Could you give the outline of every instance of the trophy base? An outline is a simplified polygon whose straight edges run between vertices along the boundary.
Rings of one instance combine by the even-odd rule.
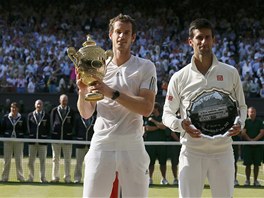
[[[88,93],[87,95],[86,93],[85,100],[88,101],[98,101],[103,99],[104,97],[104,95],[100,93]]]

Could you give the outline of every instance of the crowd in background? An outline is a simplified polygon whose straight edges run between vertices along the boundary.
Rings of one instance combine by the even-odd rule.
[[[1,91],[24,93],[46,92],[53,93],[76,93],[75,78],[75,69],[73,64],[67,56],[67,48],[71,46],[77,49],[81,48],[87,34],[91,35],[98,45],[104,49],[111,49],[111,42],[109,42],[107,26],[108,19],[121,12],[131,15],[136,19],[138,26],[137,38],[132,47],[133,54],[142,57],[152,60],[156,65],[158,80],[159,95],[165,95],[168,81],[172,75],[183,67],[190,61],[192,50],[187,41],[188,36],[187,27],[191,20],[198,17],[204,17],[213,22],[216,30],[216,42],[213,51],[220,60],[237,68],[241,76],[246,97],[264,97],[264,28],[263,5],[257,0],[251,2],[241,1],[224,2],[217,0],[196,2],[191,0],[182,2],[178,1],[165,1],[161,2],[154,0],[151,4],[147,1],[123,1],[91,0],[86,2],[69,0],[61,2],[41,1],[36,2],[28,0],[21,4],[17,4],[15,0],[0,5],[0,85]]]

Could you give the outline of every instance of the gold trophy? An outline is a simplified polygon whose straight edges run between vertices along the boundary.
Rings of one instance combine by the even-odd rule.
[[[104,51],[102,48],[96,45],[96,42],[91,39],[90,35],[87,35],[87,39],[88,40],[83,43],[83,47],[81,48],[76,52],[75,48],[70,46],[67,50],[68,55],[71,60],[74,64],[77,71],[80,75],[81,80],[84,84],[89,86],[94,84],[98,81],[97,80],[94,76],[102,80],[105,75],[106,70],[106,66],[110,63],[113,58],[113,54],[111,50]],[[104,98],[103,94],[102,94],[98,92],[90,92],[92,93],[88,93],[85,97],[85,100],[90,101],[96,101],[100,100]],[[108,61],[107,63],[105,62]]]

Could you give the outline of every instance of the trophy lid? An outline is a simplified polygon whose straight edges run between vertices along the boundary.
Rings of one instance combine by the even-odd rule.
[[[96,42],[93,40],[92,39],[90,35],[88,33],[87,38],[87,42],[86,40],[83,44],[82,43],[83,47],[96,46]]]
[[[90,68],[88,63],[88,66],[87,63],[91,61],[90,65],[91,63],[94,67],[99,68],[104,65],[108,65],[112,59],[113,58],[113,54],[112,51],[108,50],[106,51],[101,48],[102,47],[97,46],[96,42],[91,38],[90,34],[87,35],[87,40],[82,44],[83,46],[76,52],[75,48],[71,47],[70,46],[67,50],[69,58],[73,61],[76,67],[82,67],[86,68],[86,70]],[[106,64],[106,59],[107,61],[109,58],[109,60]],[[81,66],[81,65],[85,65],[86,66]],[[85,61],[85,64],[81,64],[84,63]]]

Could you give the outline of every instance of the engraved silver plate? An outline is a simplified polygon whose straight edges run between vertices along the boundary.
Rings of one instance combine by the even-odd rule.
[[[233,125],[238,114],[237,103],[230,95],[230,94],[221,90],[215,88],[210,90],[206,90],[202,92],[192,99],[188,108],[187,109],[187,114],[191,121],[194,126],[201,131],[204,135],[213,136],[221,134],[225,134]]]

